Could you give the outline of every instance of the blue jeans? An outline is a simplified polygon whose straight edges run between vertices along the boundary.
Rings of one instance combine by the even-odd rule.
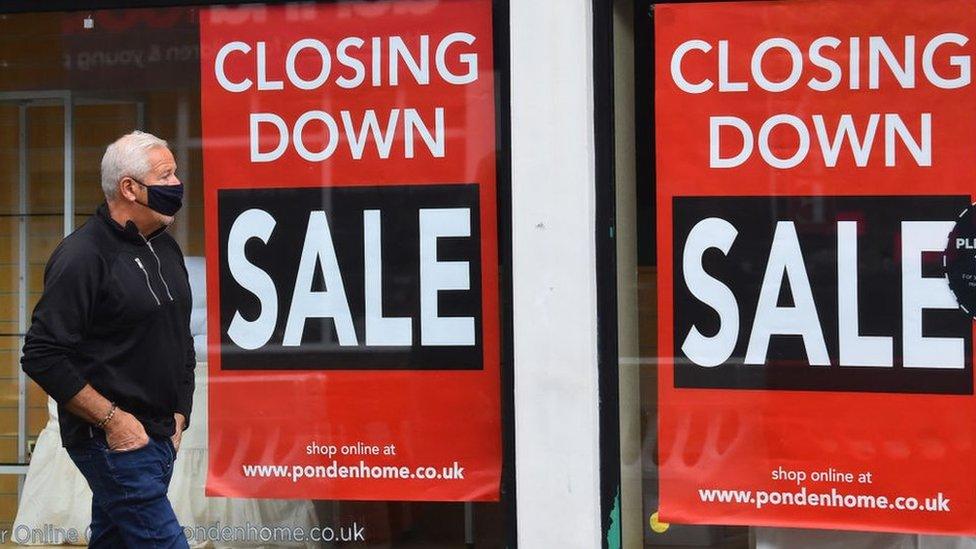
[[[176,451],[169,437],[151,438],[145,447],[128,451],[114,451],[109,449],[102,431],[95,430],[95,437],[85,444],[67,448],[68,453],[87,481],[93,493],[89,546],[94,549],[105,548],[161,548],[188,548],[187,540],[167,497]]]

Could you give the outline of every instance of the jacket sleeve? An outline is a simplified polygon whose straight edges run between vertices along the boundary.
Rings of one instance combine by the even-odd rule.
[[[193,339],[190,329],[190,316],[192,312],[192,291],[188,298],[187,315],[179,329],[184,332],[186,350],[183,359],[182,377],[180,381],[176,411],[182,414],[186,419],[184,430],[189,427],[192,408],[193,393],[195,388],[195,376],[196,358]],[[174,242],[177,248],[184,274],[187,278],[187,287],[190,287],[188,273],[182,253]]]
[[[87,383],[69,359],[75,347],[83,338],[91,322],[93,306],[96,301],[104,270],[102,260],[94,249],[76,240],[64,240],[53,252],[45,268],[43,293],[34,310],[31,324],[26,335],[21,362],[23,371],[57,402],[63,405],[76,395]]]

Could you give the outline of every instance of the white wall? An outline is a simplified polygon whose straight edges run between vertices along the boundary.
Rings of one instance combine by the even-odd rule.
[[[596,290],[594,259],[594,166],[592,84],[592,17],[589,0],[520,0],[511,3],[511,30],[513,241],[516,479],[519,548],[526,549],[574,548],[593,549],[601,544],[599,473]]]

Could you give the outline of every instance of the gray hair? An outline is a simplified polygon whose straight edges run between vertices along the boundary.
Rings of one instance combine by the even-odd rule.
[[[104,195],[110,199],[116,197],[119,181],[126,176],[141,179],[150,172],[149,158],[148,154],[151,149],[159,147],[168,148],[167,142],[149,133],[136,130],[121,137],[107,147],[101,162],[101,184]]]

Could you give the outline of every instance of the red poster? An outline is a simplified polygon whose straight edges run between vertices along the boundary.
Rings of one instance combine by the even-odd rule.
[[[953,258],[976,244],[956,222],[974,200],[976,121],[972,66],[976,13],[969,1],[815,1],[659,5],[655,7],[657,197],[659,302],[660,512],[663,522],[768,525],[942,533],[976,533],[976,469],[974,461],[973,320],[962,307],[976,279],[963,271],[951,289]]]
[[[498,248],[497,243],[492,14],[489,0],[457,0],[433,2],[360,2],[313,5],[214,7],[202,11],[200,21],[209,337],[209,469],[206,494],[214,496],[356,500],[489,501],[498,499],[501,463]]]

